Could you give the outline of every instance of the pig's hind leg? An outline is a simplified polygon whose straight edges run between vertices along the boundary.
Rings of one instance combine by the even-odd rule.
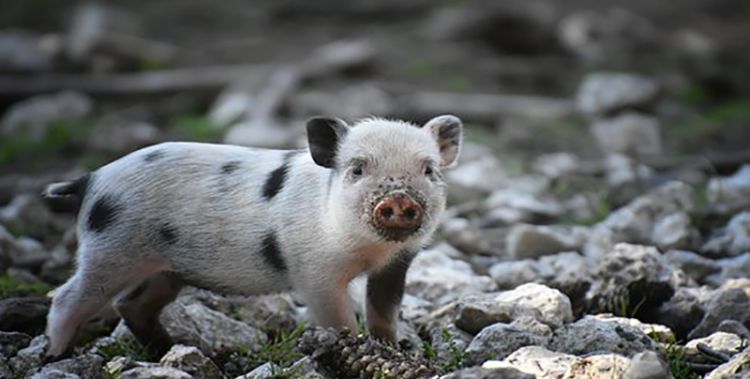
[[[134,288],[126,292],[115,301],[115,308],[122,317],[125,323],[141,344],[147,347],[155,354],[160,356],[167,352],[172,344],[171,338],[159,321],[159,315],[164,307],[176,298],[183,285],[182,280],[174,272],[164,272],[156,274]]]
[[[79,248],[78,256],[79,260],[77,271],[67,282],[56,290],[48,317],[46,333],[49,338],[49,347],[47,353],[48,357],[57,357],[64,353],[81,325],[95,314],[115,296],[125,288],[134,283],[141,282],[149,276],[164,269],[164,262],[145,259],[121,259],[129,255],[120,252],[96,249]],[[132,263],[139,262],[137,266]]]

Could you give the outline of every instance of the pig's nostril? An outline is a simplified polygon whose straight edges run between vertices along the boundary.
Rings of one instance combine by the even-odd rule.
[[[416,211],[412,208],[408,208],[406,209],[405,209],[403,214],[406,219],[409,220],[414,220],[416,216]]]
[[[382,208],[380,213],[382,217],[386,219],[390,219],[393,216],[394,212],[393,208],[389,207],[386,207]]]

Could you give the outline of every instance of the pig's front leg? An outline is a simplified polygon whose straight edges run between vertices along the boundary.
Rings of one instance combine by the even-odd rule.
[[[367,324],[371,335],[381,339],[396,343],[396,322],[400,305],[404,291],[406,274],[412,260],[416,254],[409,251],[402,251],[383,267],[379,270],[372,273],[368,276],[367,287]]]
[[[346,284],[341,285],[323,284],[319,282],[311,283],[300,291],[306,301],[308,308],[308,312],[313,320],[319,325],[325,327],[332,327],[339,330],[346,328],[356,333],[357,329],[357,325],[356,321],[349,297]]]

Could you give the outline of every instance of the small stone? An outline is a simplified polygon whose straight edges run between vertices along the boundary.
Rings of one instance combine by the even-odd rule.
[[[699,293],[699,290],[692,288],[680,287],[670,299],[659,306],[654,317],[655,321],[668,327],[674,332],[679,341],[684,339],[690,331],[694,329],[700,322],[704,316],[703,295]]]
[[[534,170],[552,179],[560,178],[574,172],[579,168],[580,160],[576,155],[565,152],[559,152],[557,153],[545,154],[538,157],[534,161],[532,165]]]
[[[480,364],[489,359],[493,359],[502,360],[518,349],[525,346],[547,346],[548,338],[534,334],[505,323],[496,323],[482,329],[472,340],[465,351],[467,355],[468,362],[472,364]]]
[[[685,346],[685,353],[687,358],[691,361],[706,361],[711,362],[698,350],[698,344],[705,344],[715,351],[731,356],[743,350],[745,346],[743,340],[743,338],[735,334],[723,332],[715,332],[707,337],[690,340]]]
[[[159,139],[159,130],[156,126],[142,122],[129,122],[122,120],[114,120],[112,121],[104,122],[93,129],[88,138],[88,145],[92,150],[116,154],[120,154],[132,151],[142,147],[156,143]]]
[[[499,378],[506,379],[535,379],[535,376],[512,368],[500,368],[492,369],[481,367],[471,367],[459,370],[447,375],[441,376],[440,379],[495,379]]]
[[[518,260],[498,263],[489,268],[488,274],[496,281],[498,288],[502,290],[514,288],[525,283],[533,282],[537,282],[541,276],[539,272],[538,263],[530,259]]]
[[[705,379],[747,378],[750,374],[750,349],[745,349],[744,351],[736,355],[728,362],[720,366],[706,375]]]
[[[55,57],[60,53],[60,48],[59,37],[50,35],[44,36],[39,36],[24,31],[13,30],[9,31],[4,31],[0,33],[0,71],[5,72],[33,72],[50,70],[54,65]]]
[[[251,371],[246,374],[240,376],[234,379],[271,379],[275,377],[276,373],[281,372],[283,369],[277,365],[271,362],[267,362],[257,367]]]
[[[614,353],[628,356],[644,350],[658,350],[658,345],[642,331],[633,326],[609,320],[603,320],[588,315],[571,324],[565,325],[555,331],[550,342],[550,347],[557,351],[578,355],[597,353]]]
[[[633,357],[623,376],[624,379],[672,379],[672,376],[666,363],[661,359],[660,359],[658,354],[652,351],[648,351],[644,352],[640,352]]]
[[[46,336],[40,335],[31,340],[28,346],[18,351],[15,357],[11,358],[9,361],[11,368],[16,375],[20,375],[20,373],[24,373],[42,366],[44,361],[49,342]]]
[[[660,342],[669,343],[676,340],[674,333],[666,326],[658,324],[645,323],[639,320],[634,318],[616,317],[610,314],[600,314],[592,316],[598,320],[611,321],[624,325],[635,327],[653,339]]]
[[[710,239],[702,248],[702,252],[713,257],[719,257],[736,256],[745,253],[750,252],[750,212],[746,211],[733,216],[725,228],[716,236]]]
[[[221,372],[214,362],[204,356],[198,348],[190,346],[180,345],[174,345],[160,360],[161,366],[176,368],[181,370],[195,377],[209,379],[219,379],[223,377]]]
[[[517,350],[502,361],[491,360],[484,363],[482,367],[487,369],[514,368],[529,374],[534,375],[538,378],[561,378],[578,358],[573,355],[548,350],[547,348],[538,346],[527,346]]]
[[[577,107],[586,115],[601,115],[628,108],[641,108],[652,104],[659,93],[660,88],[659,84],[649,77],[629,73],[607,72],[597,72],[586,75],[578,91],[577,98]]]
[[[60,372],[66,375],[71,374],[81,378],[101,379],[105,379],[105,373],[102,368],[103,360],[100,356],[87,354],[50,363],[44,366],[39,373],[35,374],[32,378],[39,379],[53,377],[59,377]]]
[[[579,250],[583,245],[588,237],[588,229],[581,227],[570,227],[526,225],[515,225],[509,233],[507,237],[507,247],[508,253],[513,259],[536,258],[546,255],[567,251]]]
[[[154,366],[152,367],[138,367],[122,372],[119,377],[121,379],[191,379],[194,377],[187,373],[178,369],[169,367]]]
[[[631,156],[649,156],[661,154],[663,150],[660,125],[656,117],[633,112],[627,112],[610,118],[597,120],[591,125],[590,130],[601,151],[606,154],[623,154]]]
[[[53,94],[38,95],[14,104],[7,110],[0,121],[0,134],[6,135],[23,133],[32,140],[39,141],[46,137],[50,128],[54,123],[64,121],[78,121],[90,115],[94,108],[92,99],[86,95],[78,92],[66,91]]]
[[[7,331],[13,331],[26,333],[31,335],[35,335],[43,331],[46,322],[46,318],[50,305],[50,300],[45,297],[18,297],[0,300],[0,330]]]
[[[632,360],[617,354],[603,354],[601,355],[596,355],[580,358],[573,362],[563,378],[568,379],[584,378],[599,379],[621,378],[627,368],[630,364]]]
[[[715,210],[722,213],[730,213],[741,209],[750,205],[750,164],[744,164],[732,176],[713,178],[708,182],[706,195],[710,203]]]
[[[661,249],[686,248],[692,247],[699,238],[699,233],[692,226],[690,216],[685,212],[675,212],[660,219],[655,223],[653,232],[650,239],[655,245]]]
[[[750,325],[750,312],[747,311],[750,309],[750,299],[745,291],[739,288],[729,288],[731,289],[720,290],[711,298],[705,307],[706,311],[700,323],[690,333],[688,337],[692,339],[708,336],[717,330],[720,323],[724,320],[733,319],[747,326]]]
[[[29,345],[32,337],[26,334],[17,332],[8,332],[0,331],[0,356],[2,357],[9,358],[15,356],[18,351],[23,348]]]
[[[451,258],[445,251],[448,247],[439,247],[420,252],[414,260],[407,274],[406,283],[406,291],[411,294],[420,298],[440,304],[444,304],[465,295],[493,291],[496,287],[494,281],[489,277],[476,274],[469,264],[463,261]]]
[[[623,154],[608,154],[604,162],[606,179],[607,185],[612,188],[616,188],[631,183],[642,183],[652,177],[654,173],[650,167],[646,166]]]
[[[673,265],[684,272],[689,276],[698,282],[702,282],[707,277],[720,271],[721,271],[721,265],[713,260],[708,259],[700,255],[690,251],[680,250],[669,250],[664,255],[666,259]]]

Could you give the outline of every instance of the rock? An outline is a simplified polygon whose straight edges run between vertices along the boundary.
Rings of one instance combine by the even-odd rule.
[[[621,378],[625,370],[631,363],[630,359],[624,357],[616,354],[604,354],[602,355],[596,355],[580,358],[572,363],[570,367],[563,377],[566,379],[585,378],[598,379]]]
[[[538,346],[527,346],[517,350],[502,361],[487,361],[481,366],[488,369],[513,368],[532,375],[539,379],[546,379],[561,378],[578,358],[572,355],[551,351],[546,348]]]
[[[647,351],[645,352],[641,352],[635,355],[628,366],[623,375],[623,379],[673,379],[667,364],[659,358],[658,354],[652,351]]]
[[[495,256],[500,251],[504,250],[506,230],[501,228],[491,228],[481,227],[475,222],[471,223],[466,219],[457,217],[444,220],[441,224],[440,233],[446,240],[451,245],[474,258],[478,256]],[[484,223],[481,220],[479,224]]]
[[[658,342],[669,343],[676,341],[675,336],[671,329],[663,325],[646,323],[634,318],[616,317],[610,314],[600,314],[592,316],[597,319],[605,321],[610,321],[634,327]]]
[[[584,249],[586,255],[593,258],[602,256],[610,252],[617,242],[644,243],[652,242],[654,226],[662,219],[676,213],[690,213],[694,208],[693,191],[691,187],[681,182],[669,182],[643,195],[636,198],[626,205],[614,211],[603,221],[594,227]]]
[[[37,269],[46,261],[50,258],[49,252],[47,252],[42,243],[32,238],[24,237],[20,237],[15,242],[15,249],[10,250],[10,257],[13,266],[22,268],[33,269]]]
[[[468,6],[440,7],[428,18],[423,33],[430,38],[440,40],[477,40],[500,52],[513,55],[534,55],[548,52],[556,49],[557,43],[554,27],[555,15],[551,8],[532,3],[517,1],[512,1],[507,3],[484,3],[480,6]]]
[[[156,363],[150,362],[146,362],[134,361],[131,357],[117,356],[105,364],[104,368],[106,372],[113,373],[121,373],[130,370],[134,368],[140,368],[155,367],[160,366]]]
[[[712,257],[719,257],[736,256],[741,254],[750,252],[750,211],[746,211],[733,216],[725,228],[717,235],[708,240],[701,249],[703,253]]]
[[[621,311],[627,311],[633,317],[649,312],[671,298],[674,293],[677,283],[676,274],[665,258],[653,247],[634,245],[620,243],[615,246],[613,251],[603,257],[594,271],[594,282],[586,297],[589,309],[596,313]]]
[[[743,164],[732,176],[713,178],[708,182],[706,195],[709,202],[716,211],[723,213],[730,213],[741,209],[750,205],[750,164]]]
[[[456,168],[445,173],[445,177],[448,184],[449,196],[449,200],[453,200],[453,202],[462,202],[472,198],[482,198],[487,194],[501,187],[507,181],[507,175],[500,162],[487,147],[474,144],[466,143],[462,150],[462,157],[459,157],[459,163]],[[472,193],[476,196],[465,196],[466,193]],[[464,158],[463,154],[468,152],[470,155]]]
[[[33,374],[28,378],[35,379],[82,379],[81,377],[75,374],[69,373],[64,372],[58,369],[49,369]]]
[[[313,359],[308,356],[305,356],[292,364],[291,366],[285,369],[285,372],[293,376],[296,375],[301,376],[302,379],[327,379],[327,376],[322,373],[318,371],[317,367]]]
[[[496,323],[482,329],[472,340],[465,351],[467,355],[467,361],[471,364],[478,365],[489,359],[502,360],[518,349],[525,346],[547,346],[548,338],[534,334],[505,323]]]
[[[499,378],[506,379],[534,379],[536,376],[511,368],[503,368],[491,369],[480,367],[471,367],[459,370],[447,375],[441,376],[440,379],[495,379]]]
[[[22,374],[41,367],[45,359],[45,356],[48,345],[48,341],[47,337],[43,335],[39,335],[31,340],[30,344],[26,347],[18,351],[15,357],[11,358],[9,362],[13,372],[21,378]]]
[[[0,360],[0,378],[11,378],[13,377],[13,373],[9,365],[6,360],[2,359],[4,360]]]
[[[559,291],[539,284],[529,283],[520,286],[513,290],[496,293],[462,298],[458,304],[458,315],[455,322],[458,327],[470,333],[476,333],[488,325],[500,322],[509,323],[523,316],[529,316],[554,329],[573,319],[570,302],[566,296]]]
[[[722,379],[747,378],[750,374],[750,349],[746,349],[741,353],[736,355],[728,362],[720,366],[706,375],[704,379]]]
[[[32,378],[36,379],[56,377],[61,374],[67,375],[71,374],[81,378],[103,379],[107,376],[102,368],[103,364],[102,357],[95,355],[83,355],[72,358],[66,359],[50,363],[44,366],[39,373],[35,374]]]
[[[508,185],[501,189],[494,191],[485,202],[484,206],[487,210],[484,223],[488,225],[503,223],[510,224],[521,222],[531,223],[552,219],[562,214],[563,208],[561,204],[546,193],[549,183],[546,179],[528,178],[524,181],[520,178],[513,182],[512,186]]]
[[[710,362],[711,360],[706,358],[698,349],[698,344],[705,344],[715,351],[731,356],[742,351],[745,346],[742,337],[732,333],[720,332],[715,332],[707,337],[694,339],[685,344],[685,351],[686,359],[692,362]]]
[[[537,157],[532,164],[533,170],[551,179],[557,179],[573,173],[579,168],[580,160],[576,155],[566,152],[557,152],[559,153],[544,154]]]
[[[595,72],[587,75],[579,88],[577,95],[577,105],[580,111],[589,116],[597,116],[609,114],[624,109],[640,109],[653,105],[660,91],[660,85],[651,78],[637,74],[613,72]]]
[[[534,282],[538,282],[541,276],[538,262],[529,259],[515,261],[501,262],[494,265],[489,269],[489,275],[496,281],[498,288],[502,290],[514,288],[525,283]]]
[[[717,273],[722,270],[720,264],[712,260],[706,258],[700,255],[690,251],[680,250],[670,250],[664,254],[664,257],[674,266],[679,269],[698,282],[703,282],[704,279],[710,275]]]
[[[191,379],[194,377],[187,373],[178,369],[169,367],[154,366],[152,367],[138,367],[122,372],[119,377],[121,379]]]
[[[655,117],[633,112],[626,112],[610,118],[600,119],[591,124],[590,130],[602,152],[606,154],[624,154],[634,156],[645,156],[661,154],[663,149],[659,122]]]
[[[746,326],[739,322],[735,320],[724,320],[719,324],[718,331],[723,332],[734,334],[739,336],[747,340],[750,340],[750,330]]]
[[[41,332],[46,324],[46,318],[50,305],[50,300],[45,297],[19,297],[0,300],[0,330],[10,332],[15,331],[35,335]]]
[[[699,324],[703,317],[705,312],[701,295],[697,289],[682,287],[677,289],[673,297],[659,306],[653,318],[655,321],[668,327],[674,332],[678,340],[684,339],[690,331],[694,329]]]
[[[159,129],[153,125],[142,122],[129,122],[122,120],[113,120],[99,125],[92,131],[88,138],[88,145],[92,150],[116,154],[120,154],[129,152],[145,146],[153,144],[159,141]]]
[[[717,330],[720,323],[724,320],[733,319],[743,324],[747,327],[750,327],[750,312],[747,311],[750,309],[750,299],[745,291],[739,288],[730,288],[723,290],[719,290],[708,302],[705,308],[706,310],[702,320],[688,335],[689,339],[694,339],[708,336]]]
[[[588,230],[583,227],[575,227],[524,225],[513,226],[507,237],[507,249],[510,256],[514,259],[533,258],[565,251],[578,250],[583,246],[588,236]]]
[[[362,84],[358,85],[348,86],[338,89],[334,92],[320,91],[302,91],[292,96],[289,101],[289,108],[292,113],[301,117],[318,114],[334,114],[341,118],[350,120],[363,118],[375,115],[391,114],[393,107],[389,95],[379,88],[371,85]]]
[[[652,169],[623,154],[609,154],[604,161],[606,180],[607,185],[612,188],[617,188],[626,184],[633,183],[641,183],[645,182],[655,174]]]
[[[490,277],[476,275],[470,265],[466,262],[451,258],[445,252],[448,247],[441,245],[434,248],[420,252],[414,260],[407,274],[406,283],[406,289],[408,293],[426,300],[442,304],[465,295],[492,291],[497,287]]]
[[[0,223],[4,224],[8,229],[17,231],[25,236],[31,237],[43,240],[49,238],[49,234],[58,234],[64,232],[71,224],[71,220],[57,215],[52,214],[48,208],[43,202],[41,197],[33,194],[26,193],[17,195],[4,207],[0,208]]]
[[[32,337],[26,334],[17,332],[10,332],[0,331],[0,358],[2,357],[9,358],[15,356],[18,351],[23,348],[29,345]]]
[[[734,257],[717,260],[715,261],[720,265],[721,270],[718,274],[712,275],[706,278],[706,283],[711,285],[718,286],[734,278],[743,278],[748,276],[747,272],[750,272],[750,252]]]
[[[198,348],[190,346],[180,345],[174,345],[160,360],[161,366],[176,368],[181,370],[195,377],[209,379],[220,379],[224,376],[214,362],[204,356]]]
[[[589,62],[601,64],[603,62],[619,62],[631,60],[645,49],[654,48],[662,35],[648,19],[637,15],[621,7],[614,7],[604,11],[585,10],[573,12],[560,20],[558,27],[558,31],[562,45],[570,51]]]
[[[9,135],[16,135],[23,134],[28,138],[34,141],[41,141],[47,136],[49,128],[56,122],[69,121],[78,121],[90,115],[93,110],[93,102],[91,98],[81,93],[68,91],[52,94],[38,95],[11,105],[0,120],[0,134]]]
[[[283,371],[283,369],[277,365],[271,362],[267,362],[257,367],[251,371],[244,375],[238,377],[235,379],[271,379],[275,377],[275,373]]]
[[[557,351],[578,355],[597,353],[614,353],[628,356],[646,350],[658,351],[658,345],[644,333],[636,327],[614,321],[600,319],[588,315],[573,323],[565,325],[554,332],[549,346]]]
[[[241,346],[251,351],[256,351],[268,341],[267,336],[261,331],[249,325],[230,318],[224,314],[213,310],[199,303],[188,304],[183,297],[167,306],[160,319],[170,335],[177,342],[197,347],[209,356],[226,349],[231,349]]]
[[[24,31],[16,30],[4,31],[0,33],[0,71],[5,72],[28,72],[47,71],[53,68],[55,58],[59,54],[61,46],[58,36],[51,35],[39,36]]]
[[[663,250],[674,248],[689,248],[695,245],[700,236],[698,232],[691,224],[691,217],[685,212],[676,212],[659,219],[655,224],[650,240],[658,247]]]
[[[303,316],[298,308],[294,303],[291,294],[275,294],[272,295],[249,297],[234,306],[232,312],[239,320],[247,323],[256,328],[268,331],[292,330],[298,323],[303,321]]]

